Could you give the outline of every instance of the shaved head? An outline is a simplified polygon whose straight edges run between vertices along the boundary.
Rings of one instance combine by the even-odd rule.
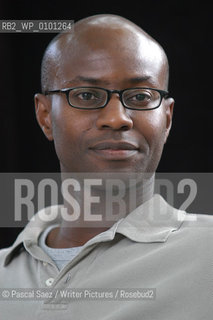
[[[94,50],[104,51],[105,48],[111,48],[119,53],[127,51],[131,48],[138,47],[138,43],[140,43],[140,50],[145,51],[154,68],[156,61],[160,61],[164,69],[164,76],[165,80],[163,89],[167,89],[168,85],[169,72],[168,59],[162,47],[154,39],[138,26],[129,20],[117,15],[104,14],[102,15],[97,15],[85,18],[76,22],[72,31],[67,33],[62,33],[56,36],[49,44],[45,51],[42,62],[41,73],[41,85],[43,94],[47,90],[59,89],[54,87],[56,80],[62,78],[61,67],[65,58],[70,57],[71,64],[70,66],[72,69],[72,58],[75,58],[88,50]],[[127,41],[123,41],[124,38]]]

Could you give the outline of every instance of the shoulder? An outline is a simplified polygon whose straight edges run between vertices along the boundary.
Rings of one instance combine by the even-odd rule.
[[[204,226],[209,227],[213,227],[213,215],[209,214],[191,213],[187,213],[185,217],[185,221],[189,223],[190,226],[195,226],[200,227]]]
[[[212,215],[204,214],[197,214],[187,213],[181,227],[181,229],[184,233],[188,239],[192,238],[197,242],[202,243],[206,245],[207,243],[210,244],[210,242],[213,246],[213,217]]]
[[[19,243],[19,244],[11,246],[12,247],[5,248],[0,250],[0,269],[2,272],[2,268],[3,268],[13,259],[19,255],[21,255],[21,252],[26,250],[23,250],[23,243]]]
[[[8,255],[11,249],[11,247],[7,247],[9,248],[0,249],[0,268],[3,267],[6,256]]]

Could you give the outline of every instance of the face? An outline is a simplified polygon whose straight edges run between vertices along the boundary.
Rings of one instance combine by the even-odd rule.
[[[54,140],[55,147],[60,163],[62,172],[154,172],[160,159],[163,148],[170,130],[173,104],[173,99],[163,99],[161,106],[154,110],[140,111],[125,109],[120,101],[117,93],[114,93],[105,108],[96,110],[82,110],[73,108],[68,105],[65,94],[55,94],[50,96],[36,95],[35,99],[38,121],[49,140]],[[138,34],[127,31],[117,30],[118,36],[115,40],[114,31],[108,31],[105,35],[101,35],[102,30],[90,29],[74,47],[68,44],[61,54],[60,61],[60,67],[56,69],[53,89],[59,89],[80,86],[94,86],[119,90],[137,87],[147,87],[165,90],[166,76],[166,70],[163,56],[157,45]]]

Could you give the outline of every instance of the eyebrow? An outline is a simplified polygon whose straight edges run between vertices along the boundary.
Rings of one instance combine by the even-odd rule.
[[[78,76],[73,79],[68,81],[65,81],[65,84],[72,84],[74,82],[84,82],[89,83],[94,85],[103,84],[108,85],[111,83],[107,80],[96,78],[90,77]],[[139,76],[141,77],[138,77],[128,78],[124,80],[133,84],[135,84],[147,81],[152,77],[148,76]]]
[[[128,81],[134,84],[135,83],[144,82],[150,80],[151,77],[149,76],[143,76],[139,77],[136,77],[128,79]]]

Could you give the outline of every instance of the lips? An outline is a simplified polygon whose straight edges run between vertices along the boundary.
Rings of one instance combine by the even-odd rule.
[[[139,150],[139,148],[137,144],[131,142],[123,141],[102,141],[104,142],[99,142],[89,148],[89,149],[97,155],[109,160],[124,160],[137,154]]]
[[[125,141],[116,142],[108,141],[103,141],[105,142],[100,142],[91,147],[90,148],[90,149],[97,150],[108,150],[106,149],[115,150],[137,150],[140,148],[136,145]]]

